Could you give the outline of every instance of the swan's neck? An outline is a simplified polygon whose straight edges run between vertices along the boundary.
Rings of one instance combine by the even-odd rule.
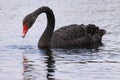
[[[39,48],[50,48],[51,39],[54,29],[55,23],[55,19],[53,11],[49,8],[47,7],[44,7],[40,8],[34,12],[38,15],[40,15],[42,13],[46,13],[47,19],[47,26],[40,39],[38,45]]]

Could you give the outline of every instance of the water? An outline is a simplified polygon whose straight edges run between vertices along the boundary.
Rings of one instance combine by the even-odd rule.
[[[0,0],[0,35],[0,80],[74,80],[114,80],[119,80],[120,78],[120,45],[120,31],[120,1],[118,0],[66,0],[62,0],[58,1],[54,0],[50,1],[46,0],[10,0],[12,1],[6,0]],[[40,15],[35,23],[32,28],[28,33],[25,39],[23,40],[21,36],[22,32],[22,20],[24,16],[31,12],[40,7],[41,6],[48,6],[53,9],[56,19],[56,29],[60,28],[62,26],[74,23],[79,24],[87,24],[92,23],[97,25],[107,30],[107,34],[103,37],[103,40],[104,46],[102,46],[97,49],[74,49],[70,50],[66,49],[58,49],[44,50],[40,50],[37,48],[37,44],[38,40],[45,28],[46,24],[46,18],[45,14]],[[38,26],[40,27],[35,27]]]

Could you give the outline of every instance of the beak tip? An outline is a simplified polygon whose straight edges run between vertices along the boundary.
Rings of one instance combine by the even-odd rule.
[[[25,34],[22,34],[22,38],[26,37],[25,36]]]

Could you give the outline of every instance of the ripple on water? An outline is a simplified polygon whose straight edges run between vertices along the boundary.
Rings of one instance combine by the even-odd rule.
[[[5,48],[10,49],[16,49],[20,50],[29,49],[35,49],[36,47],[37,46],[29,45],[8,45],[10,46],[5,46]]]

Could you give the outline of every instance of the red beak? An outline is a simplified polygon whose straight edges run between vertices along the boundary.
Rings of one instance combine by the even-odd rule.
[[[28,27],[25,23],[23,26],[23,30],[22,37],[24,38],[29,28]]]

